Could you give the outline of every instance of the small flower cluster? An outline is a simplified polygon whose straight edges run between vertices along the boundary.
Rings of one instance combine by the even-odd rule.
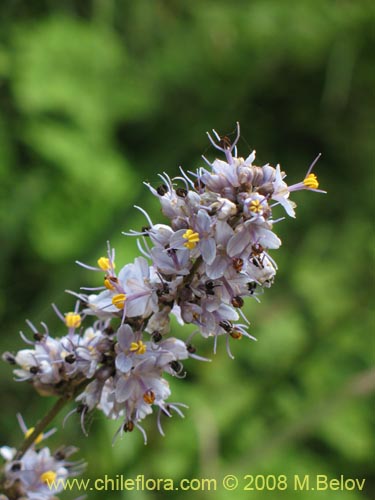
[[[181,175],[172,179],[166,174],[159,175],[163,183],[156,188],[147,184],[152,194],[159,199],[163,213],[169,220],[169,224],[154,224],[143,208],[137,207],[145,216],[148,224],[140,230],[124,234],[137,236],[140,256],[116,272],[115,251],[109,245],[107,255],[99,258],[96,266],[81,265],[102,275],[102,286],[97,288],[82,288],[82,293],[70,292],[79,299],[75,311],[64,316],[56,309],[69,331],[63,338],[52,338],[46,329],[42,335],[32,324],[34,336],[33,348],[21,350],[14,356],[8,353],[4,356],[8,361],[19,366],[14,372],[18,380],[29,380],[41,394],[61,394],[73,390],[78,405],[73,411],[80,413],[83,428],[86,413],[97,408],[110,418],[121,419],[120,433],[139,428],[146,435],[140,423],[155,408],[158,413],[158,428],[162,434],[160,415],[171,416],[173,411],[182,416],[181,403],[168,402],[171,392],[166,375],[184,377],[183,361],[189,357],[204,360],[189,341],[170,337],[170,318],[173,314],[180,324],[193,324],[204,338],[213,338],[215,352],[218,337],[224,337],[228,354],[231,358],[230,342],[245,337],[255,339],[248,331],[248,322],[241,309],[247,296],[255,298],[273,283],[278,266],[269,253],[282,245],[273,228],[282,218],[274,218],[273,209],[280,204],[289,216],[295,217],[295,204],[289,199],[290,193],[302,189],[319,192],[317,178],[311,171],[316,161],[311,166],[302,182],[288,186],[280,166],[255,166],[255,151],[245,159],[237,156],[238,128],[233,144],[215,134],[217,142],[208,134],[211,144],[225,156],[225,160],[216,159],[212,164],[203,157],[207,165],[194,173],[181,171]],[[94,316],[93,326],[81,331],[82,319]]]
[[[2,356],[8,363],[20,366],[13,371],[17,381],[31,381],[38,392],[43,395],[64,395],[67,390],[71,390],[85,380],[97,376],[104,367],[113,365],[113,353],[114,347],[113,330],[108,326],[108,322],[96,321],[93,326],[86,329],[81,334],[75,331],[81,324],[81,316],[76,312],[69,312],[62,318],[68,329],[68,334],[58,339],[50,336],[47,326],[43,323],[44,330],[41,334],[31,322],[27,322],[33,332],[34,341],[28,340],[21,331],[21,334],[26,343],[34,348],[22,349],[15,356],[8,352]]]
[[[33,500],[56,500],[56,494],[64,490],[64,481],[70,477],[76,476],[82,473],[85,468],[85,464],[81,461],[70,461],[68,458],[78,450],[74,446],[61,447],[52,454],[48,447],[36,448],[41,442],[54,432],[53,430],[43,434],[39,435],[35,441],[32,447],[27,450],[24,455],[18,458],[16,449],[5,446],[0,447],[0,454],[5,461],[3,469],[4,480],[3,483],[4,495],[0,495],[0,500],[26,499]],[[19,414],[18,417],[19,421],[26,438],[34,429],[32,428],[28,429]]]

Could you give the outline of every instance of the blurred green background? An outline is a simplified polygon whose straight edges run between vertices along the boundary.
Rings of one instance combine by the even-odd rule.
[[[211,364],[188,360],[186,380],[171,380],[173,399],[190,405],[185,418],[165,422],[166,438],[157,435],[154,417],[147,418],[149,444],[145,448],[140,433],[128,434],[112,448],[111,441],[116,425],[97,412],[91,419],[89,439],[83,436],[75,416],[50,441],[51,446],[76,443],[89,464],[86,477],[112,475],[183,478],[206,477],[222,478],[226,474],[306,474],[366,478],[365,492],[231,492],[230,498],[352,499],[370,498],[375,488],[373,413],[374,319],[370,312],[370,298],[373,291],[370,212],[374,195],[374,5],[372,1],[280,0],[229,1],[129,0],[3,0],[0,4],[0,127],[1,351],[24,347],[17,331],[28,330],[23,320],[46,321],[56,336],[64,333],[49,304],[54,301],[64,312],[71,309],[74,301],[63,290],[97,285],[96,277],[74,265],[75,259],[91,263],[104,253],[107,239],[116,247],[118,264],[130,262],[137,253],[135,240],[122,237],[121,231],[140,228],[145,221],[133,207],[136,203],[151,212],[154,222],[163,220],[159,207],[141,181],[158,184],[158,171],[177,176],[179,164],[190,170],[202,165],[201,154],[215,158],[204,132],[214,128],[221,134],[231,134],[238,119],[243,130],[238,152],[244,157],[255,147],[259,164],[280,162],[291,184],[300,180],[319,151],[323,155],[316,168],[321,186],[329,195],[300,192],[292,197],[298,204],[297,218],[276,225],[284,246],[272,254],[279,264],[278,279],[259,304],[250,300],[245,308],[258,342],[233,342],[234,362],[227,357],[223,343],[214,357],[211,343],[198,341],[199,352],[214,358]],[[14,414],[20,411],[30,427],[53,403],[38,396],[27,384],[13,383],[10,366],[0,364],[2,400],[0,442],[16,446],[22,438]],[[89,499],[162,498],[162,492],[109,492],[90,492]],[[229,498],[220,486],[216,493],[192,492],[167,494],[174,498]],[[176,329],[174,334],[186,337],[190,329]],[[78,492],[60,497],[75,498]]]

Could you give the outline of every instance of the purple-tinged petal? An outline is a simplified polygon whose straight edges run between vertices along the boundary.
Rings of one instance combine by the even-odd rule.
[[[115,395],[117,402],[121,403],[127,400],[130,396],[133,391],[134,386],[135,382],[132,377],[128,377],[128,378],[121,377],[117,382],[115,391]]]
[[[218,220],[216,226],[216,236],[215,238],[218,245],[222,245],[225,248],[229,240],[234,234],[234,232],[227,222]]]
[[[134,339],[134,334],[130,326],[128,325],[123,325],[118,329],[117,334],[117,338],[119,346],[124,350],[127,350]]]
[[[206,271],[207,276],[211,279],[217,279],[223,276],[228,266],[229,262],[228,258],[222,255],[217,255],[212,264],[207,266]]]
[[[254,149],[251,154],[245,159],[244,164],[245,162],[246,166],[248,166],[252,165],[252,164],[255,159],[255,155],[256,151]]]
[[[257,236],[257,242],[264,247],[270,249],[275,249],[279,248],[281,244],[281,240],[271,231],[267,229],[263,228],[259,228],[256,232]]]
[[[228,256],[232,257],[240,255],[249,245],[251,241],[251,237],[250,232],[245,228],[241,228],[243,229],[238,232],[229,240],[227,248]]]
[[[132,361],[130,357],[125,355],[125,353],[121,353],[117,355],[115,363],[116,364],[116,368],[123,373],[125,373],[129,372],[133,365]]]
[[[199,248],[201,251],[203,259],[208,265],[212,264],[216,256],[216,244],[214,239],[212,238],[207,238],[209,239],[202,240],[200,243]]]
[[[197,218],[196,229],[201,233],[209,233],[211,229],[212,224],[212,220],[205,210],[201,209],[198,213]]]

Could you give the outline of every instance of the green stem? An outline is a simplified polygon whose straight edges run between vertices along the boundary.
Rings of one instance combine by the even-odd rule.
[[[53,420],[65,405],[72,399],[72,395],[65,395],[58,399],[48,413],[36,424],[34,429],[32,433],[26,438],[24,440],[19,448],[15,457],[16,460],[21,458],[30,447],[34,443],[37,438],[46,428]]]
[[[57,400],[50,410],[36,425],[32,433],[23,441],[16,454],[15,459],[21,459],[25,452],[30,448],[37,438],[55,418],[59,412],[63,409],[65,405],[77,396],[93,379],[81,379],[76,381],[75,379],[73,387],[67,388],[66,392]]]

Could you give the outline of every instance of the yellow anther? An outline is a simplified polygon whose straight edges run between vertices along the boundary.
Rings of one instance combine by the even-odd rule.
[[[153,391],[152,390],[148,390],[150,391],[145,392],[143,396],[145,403],[150,404],[150,405],[154,403],[155,399],[155,395]]]
[[[130,346],[130,351],[140,355],[140,354],[144,354],[146,352],[147,346],[140,340],[137,342],[132,342]]]
[[[303,181],[303,184],[308,188],[312,189],[316,189],[319,187],[319,183],[317,177],[314,173],[310,173]]]
[[[24,435],[26,440],[34,431],[35,429],[33,426],[26,431]],[[39,444],[43,439],[43,433],[40,433],[36,438],[34,441],[35,444]]]
[[[118,279],[114,276],[105,275],[104,282],[105,287],[109,290],[115,290],[114,282],[115,283],[119,282],[118,281]]]
[[[111,283],[107,277],[105,277],[104,280],[104,286],[109,290],[114,290],[115,288]]]
[[[57,476],[57,473],[54,471],[50,470],[41,474],[40,479],[41,482],[48,485],[48,486],[52,486]]]
[[[195,248],[196,244],[200,241],[199,234],[191,229],[189,229],[183,234],[183,238],[187,240],[184,244],[184,246],[191,250]]]
[[[99,267],[104,271],[107,271],[111,269],[112,267],[114,270],[115,266],[115,263],[113,262],[111,263],[110,259],[107,257],[100,257],[97,262]]]
[[[252,212],[256,213],[260,213],[262,210],[261,201],[259,200],[252,200],[250,203],[249,210]]]
[[[76,313],[72,312],[70,312],[65,314],[65,323],[67,327],[72,328],[76,328],[80,327],[82,320],[80,315]]]
[[[242,337],[242,333],[240,331],[233,329],[230,333],[230,335],[233,339],[238,340],[240,340]]]
[[[112,297],[112,304],[119,309],[123,309],[125,304],[126,299],[127,299],[125,294],[117,294]]]

